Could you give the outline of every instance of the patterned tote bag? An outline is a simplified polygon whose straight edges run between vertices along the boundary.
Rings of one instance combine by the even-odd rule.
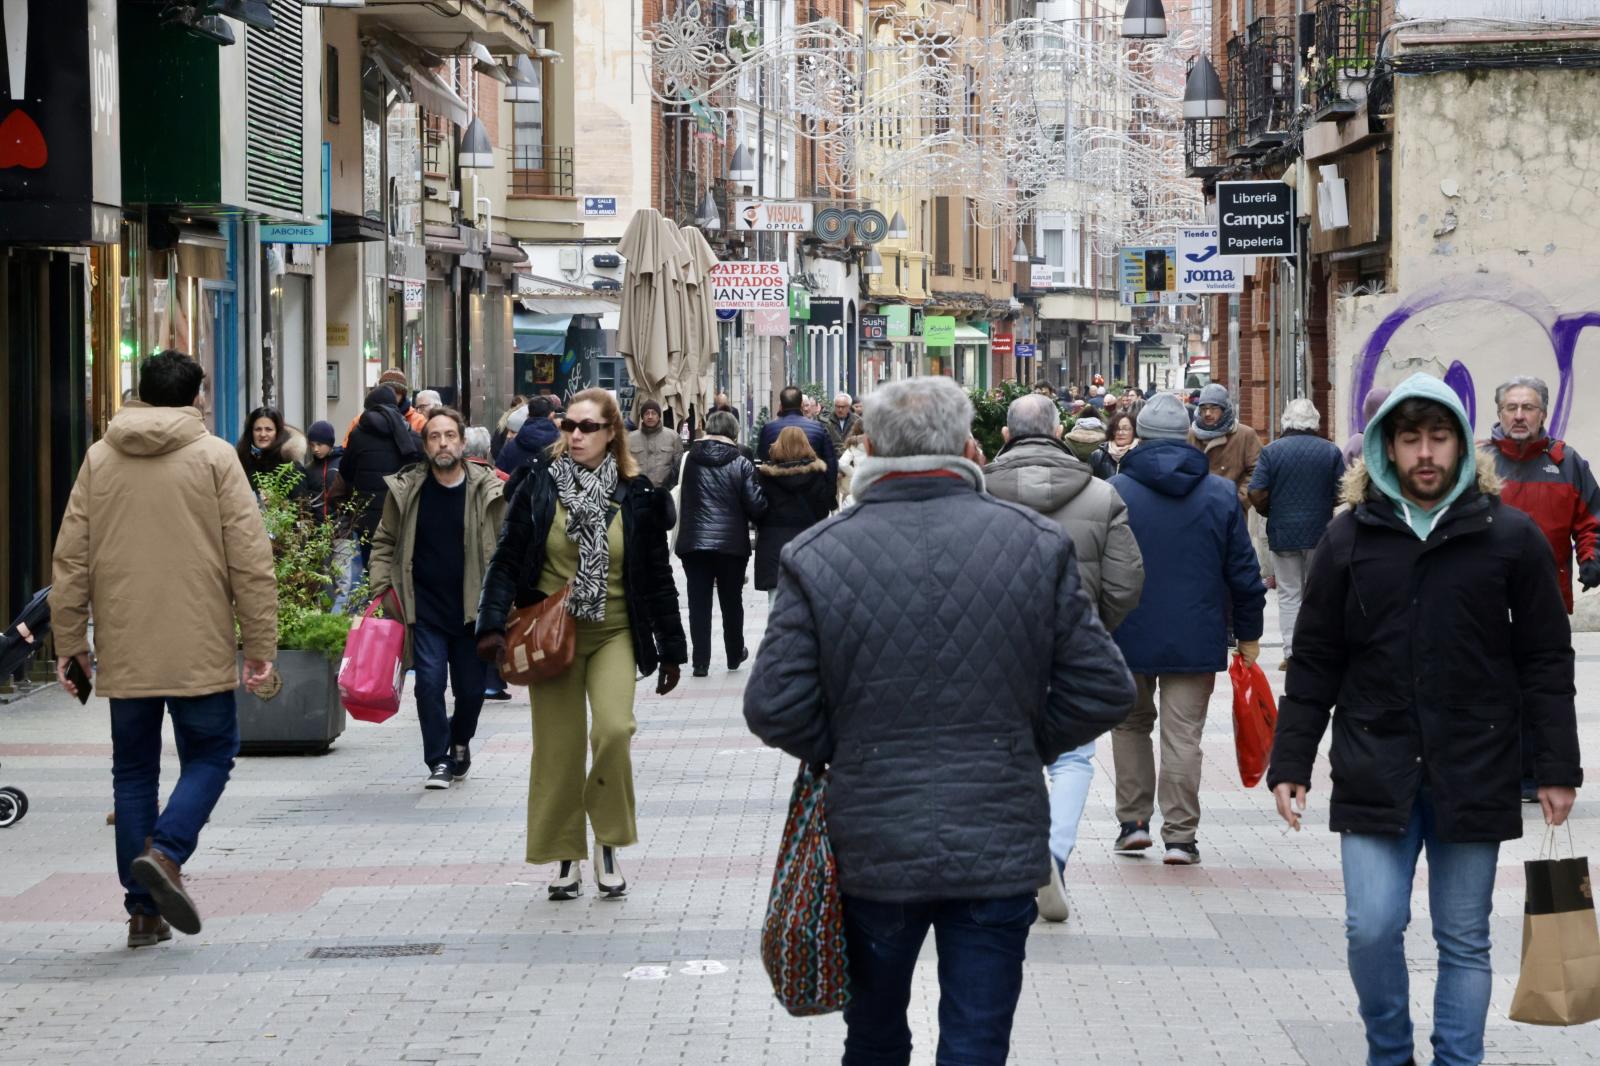
[[[794,1016],[818,1015],[842,1010],[849,1000],[844,922],[837,867],[826,833],[825,810],[827,775],[824,769],[814,771],[803,763],[794,788],[776,866],[761,941],[761,957],[779,1002]]]

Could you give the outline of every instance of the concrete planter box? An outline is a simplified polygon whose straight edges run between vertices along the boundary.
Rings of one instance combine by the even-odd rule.
[[[326,753],[345,727],[346,713],[341,705],[336,680],[337,663],[316,652],[280,649],[275,665],[283,680],[283,687],[271,700],[262,700],[240,687],[236,693],[242,755]]]

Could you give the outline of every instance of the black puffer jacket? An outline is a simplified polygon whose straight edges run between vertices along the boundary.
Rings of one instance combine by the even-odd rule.
[[[782,553],[776,601],[744,698],[745,721],[760,739],[804,760],[832,764],[826,817],[844,894],[888,902],[1008,897],[1032,892],[1049,880],[1049,809],[1042,768],[1064,751],[1087,742],[1124,720],[1134,701],[1134,680],[1080,585],[1071,538],[1049,519],[974,490],[963,478],[914,476],[867,483],[855,507],[804,532]]]
[[[750,555],[749,526],[766,514],[767,502],[752,463],[734,444],[708,438],[695,443],[689,450],[683,470],[675,551],[680,557],[696,551],[743,556]]]
[[[624,546],[623,571],[625,595],[637,667],[641,675],[653,674],[662,662],[681,665],[689,659],[666,538],[669,496],[654,489],[647,477],[619,479],[614,495],[623,524]],[[536,587],[545,562],[545,546],[556,511],[557,491],[549,472],[550,460],[544,456],[528,466],[509,503],[497,547],[486,571],[478,608],[477,635],[503,632],[512,606],[525,606],[544,598]]]
[[[1535,773],[1538,784],[1577,787],[1582,783],[1574,706],[1574,661],[1567,618],[1547,544],[1531,518],[1478,488],[1469,489],[1451,505],[1424,542],[1396,515],[1393,502],[1369,488],[1366,469],[1358,464],[1346,478],[1346,501],[1355,507],[1335,517],[1311,559],[1267,782],[1310,785],[1318,745],[1333,713],[1331,829],[1338,832],[1402,834],[1421,786],[1430,786],[1442,842],[1487,842],[1517,838],[1522,831],[1519,791],[1522,722],[1538,738]]]
[[[835,482],[828,478],[826,464],[820,459],[805,461],[761,465],[758,469],[768,508],[759,522],[756,544],[754,585],[757,590],[767,591],[777,588],[779,555],[784,547],[807,528],[826,518],[836,505],[837,491]]]
[[[338,467],[338,479],[345,493],[362,503],[356,526],[369,537],[380,521],[388,487],[384,479],[423,457],[421,441],[394,405],[390,403],[367,407],[351,433]]]

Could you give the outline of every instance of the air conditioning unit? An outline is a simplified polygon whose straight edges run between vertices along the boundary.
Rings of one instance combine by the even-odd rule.
[[[598,269],[614,269],[620,267],[622,262],[619,255],[608,253],[601,253],[593,256],[592,261],[593,265]]]
[[[593,282],[592,289],[600,291],[619,291],[622,286],[621,282],[615,279],[601,278]]]
[[[558,263],[561,270],[569,272],[574,272],[581,269],[581,260],[579,248],[568,246],[559,248],[558,257]]]

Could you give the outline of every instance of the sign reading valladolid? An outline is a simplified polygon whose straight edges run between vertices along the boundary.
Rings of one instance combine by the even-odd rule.
[[[711,270],[713,304],[717,309],[758,310],[769,308],[788,308],[789,269],[785,262],[719,262]]]
[[[1203,225],[1181,227],[1176,246],[1178,265],[1178,292],[1183,293],[1238,293],[1243,291],[1244,270],[1241,258],[1219,255],[1218,227]]]
[[[735,228],[740,231],[779,232],[807,232],[813,227],[813,206],[811,202],[789,201],[735,201]]]
[[[1295,210],[1293,190],[1284,181],[1231,181],[1217,183],[1216,191],[1219,226],[1219,254],[1231,256],[1290,256],[1295,254]]]

